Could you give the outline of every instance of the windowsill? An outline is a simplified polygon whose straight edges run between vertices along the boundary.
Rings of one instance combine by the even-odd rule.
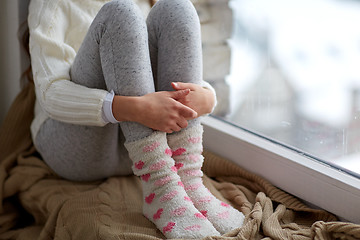
[[[232,125],[210,116],[204,118],[203,122],[204,128],[204,147],[215,153],[232,161],[243,168],[264,178],[276,186],[289,193],[294,195],[303,200],[331,212],[341,218],[359,224],[360,222],[360,179],[359,179],[325,164],[301,155],[300,154],[285,147],[252,134]]]

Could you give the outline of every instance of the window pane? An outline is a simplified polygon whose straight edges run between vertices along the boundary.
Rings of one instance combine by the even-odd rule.
[[[230,7],[233,11],[233,33],[230,41],[231,51],[231,71],[226,80],[230,87],[230,107],[226,115],[222,110],[217,112],[218,116],[237,125],[275,140],[333,165],[345,168],[360,175],[360,13],[360,0],[231,0]]]

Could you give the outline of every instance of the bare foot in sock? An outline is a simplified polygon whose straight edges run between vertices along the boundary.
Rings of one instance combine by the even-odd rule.
[[[129,152],[130,157],[133,161],[133,168],[134,174],[140,177],[142,182],[144,199],[143,208],[144,215],[157,226],[158,229],[168,238],[202,238],[208,236],[219,236],[219,233],[203,214],[196,209],[191,200],[186,193],[174,166],[174,161],[171,157],[171,151],[168,147],[165,133],[155,131],[152,135],[134,142],[124,144]]]
[[[172,150],[173,155],[172,156],[175,161],[175,165],[178,169],[178,173],[184,185],[185,190],[193,202],[196,208],[207,218],[222,235],[234,229],[242,226],[244,218],[243,214],[231,206],[219,200],[214,196],[210,192],[203,184],[202,179],[203,173],[201,169],[203,163],[202,148],[202,139],[203,129],[201,125],[198,125],[174,134],[168,135],[168,143]]]

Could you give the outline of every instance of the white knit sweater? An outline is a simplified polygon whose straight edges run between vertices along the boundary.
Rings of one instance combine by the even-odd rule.
[[[31,126],[32,137],[35,139],[42,123],[49,117],[64,122],[82,125],[103,126],[108,123],[103,118],[103,102],[109,91],[98,89],[91,89],[75,83],[70,80],[70,67],[83,40],[91,23],[102,6],[111,0],[31,0],[29,11],[28,22],[30,33],[30,51],[32,68],[36,92],[35,117]],[[143,4],[139,4],[145,16],[150,8]],[[209,84],[204,82],[203,85],[214,91]],[[140,3],[140,0],[134,2]]]

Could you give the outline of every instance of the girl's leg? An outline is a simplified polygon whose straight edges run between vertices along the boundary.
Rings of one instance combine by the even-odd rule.
[[[169,91],[173,90],[170,82],[176,82],[201,83],[203,75],[202,59],[201,33],[199,20],[195,9],[189,0],[176,0],[172,1],[160,0],[153,7],[147,19],[147,23],[149,34],[149,46],[156,91]],[[189,127],[200,123],[199,119],[189,120]]]
[[[178,81],[183,82],[200,83],[202,79],[202,51],[200,25],[196,11],[189,0],[175,0],[171,1],[163,0],[159,0],[154,6],[149,14],[147,21],[149,36],[149,45],[151,53],[151,61],[153,65],[153,70],[157,91],[163,90],[168,91],[173,90],[170,83]]]
[[[218,235],[218,233],[209,221],[202,216],[189,199],[184,189],[179,184],[180,178],[174,170],[174,161],[169,154],[170,150],[167,144],[166,133],[154,131],[140,124],[131,122],[121,122],[120,126],[126,139],[125,146],[133,163],[133,170],[134,174],[141,177],[143,189],[143,213],[169,238],[198,238],[210,235]],[[81,56],[87,57],[87,50],[96,47],[91,45],[99,43],[99,53],[97,57],[100,59],[106,88],[114,90],[116,94],[128,96],[140,96],[154,91],[154,83],[151,68],[148,44],[148,38],[145,21],[136,5],[130,0],[111,1],[103,7],[95,21],[100,24],[93,24],[89,31],[93,39],[85,42],[79,51],[83,54],[76,59],[73,68],[82,68],[83,62]],[[73,73],[72,76],[78,80],[82,79],[86,82],[88,78],[81,75],[84,70],[77,74]],[[85,65],[89,68],[94,66]]]
[[[147,40],[147,32],[142,15],[136,5],[130,0],[114,1],[107,4],[100,10],[89,29],[72,65],[71,72],[72,81],[87,87],[112,90],[117,94],[138,96],[154,91]],[[46,162],[54,171],[64,178],[83,181],[95,180],[115,175],[124,175],[132,173],[132,163],[124,146],[125,138],[130,141],[138,138],[142,138],[151,135],[154,131],[137,123],[121,123],[122,132],[117,124],[108,124],[104,127],[97,127],[76,125],[60,122],[49,118],[42,126],[38,134],[35,144]]]
[[[194,203],[195,207],[209,219],[217,230],[222,234],[226,233],[234,229],[242,226],[244,218],[243,214],[229,205],[219,200],[214,196],[210,192],[203,184],[202,179],[203,173],[201,170],[203,164],[204,158],[202,155],[203,148],[202,141],[203,129],[201,125],[197,125],[183,130],[176,134],[168,135],[168,143],[172,151],[172,156],[176,163],[179,175],[185,187],[187,193]]]
[[[149,37],[151,56],[157,89],[162,90],[171,90],[170,82],[175,81],[199,83],[202,78],[202,61],[200,25],[197,14],[193,6],[189,0],[159,0],[149,15],[147,21],[149,32]],[[183,183],[186,191],[199,211],[212,222],[216,229],[221,233],[225,233],[233,229],[241,226],[244,218],[243,214],[225,203],[220,201],[214,197],[202,183],[202,178],[203,174],[201,169],[203,162],[202,149],[203,151],[202,140],[203,129],[201,125],[199,119],[189,121],[189,126],[179,132],[168,135],[168,143],[172,151],[172,156],[175,160],[177,169]]]
[[[114,91],[116,95],[129,96],[141,96],[155,91],[149,55],[147,29],[141,11],[132,0],[114,0],[104,5],[97,15],[89,30],[86,38],[79,50],[76,58],[72,66],[71,73],[72,80],[78,83],[90,87],[101,88]],[[127,141],[132,141],[143,138],[152,134],[152,130],[138,123],[132,122],[121,122],[120,126]]]
[[[206,219],[202,213],[197,210],[186,192],[176,169],[174,160],[171,157],[171,151],[167,144],[166,133],[157,131],[145,138],[136,141],[124,143],[129,152],[130,158],[134,161],[133,170],[135,175],[140,176],[143,189],[143,212],[146,217],[155,224],[160,231],[168,238],[187,238],[202,238],[208,236],[216,236],[220,235],[211,223]]]

